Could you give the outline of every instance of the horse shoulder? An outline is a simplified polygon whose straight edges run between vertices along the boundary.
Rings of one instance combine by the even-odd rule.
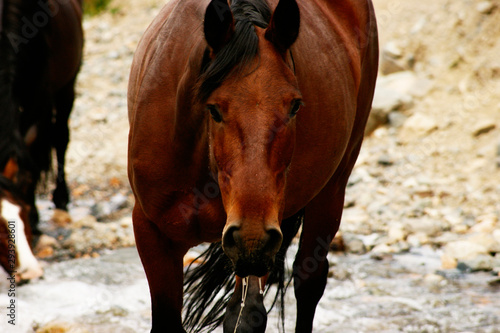
[[[130,127],[129,140],[129,177],[134,191],[143,211],[149,219],[162,224],[162,228],[168,229],[168,233],[179,237],[190,229],[197,228],[193,221],[199,219],[199,214],[197,201],[205,202],[205,198],[199,196],[197,185],[202,177],[207,174],[207,161],[208,157],[203,110],[194,101],[194,87],[199,73],[204,46],[200,29],[202,20],[201,11],[203,7],[198,1],[174,2],[166,5],[144,34],[134,58],[129,82],[128,101]],[[184,25],[195,27],[187,31]],[[206,206],[207,212],[211,210],[211,204]],[[189,7],[196,10],[190,12]]]
[[[359,102],[364,74],[362,66],[369,40],[364,40],[370,36],[370,16],[369,1],[362,0],[332,1],[315,0],[299,3],[301,14],[301,28],[298,39],[292,49],[299,84],[305,104],[297,119],[297,141],[286,193],[300,193],[287,202],[287,211],[292,212],[316,195],[330,179],[341,163],[348,156],[355,145],[362,137],[362,133],[358,129],[368,113],[360,108]],[[304,182],[309,186],[303,187]]]
[[[151,96],[151,94],[159,94],[171,101],[183,74],[188,60],[187,56],[192,46],[200,43],[202,37],[201,30],[202,17],[198,12],[201,4],[193,0],[186,1],[172,1],[166,4],[144,33],[140,41],[133,59],[129,81],[128,94],[129,120],[134,123],[135,114],[143,109],[144,105],[137,105],[143,100],[162,96]],[[171,110],[173,105],[165,105],[166,111]],[[152,102],[147,104],[156,104]]]

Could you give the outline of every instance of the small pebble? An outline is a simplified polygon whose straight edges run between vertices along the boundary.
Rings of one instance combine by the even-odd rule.
[[[490,14],[494,8],[495,7],[493,3],[490,1],[480,1],[476,6],[476,10],[481,13],[484,14]]]
[[[383,155],[379,157],[377,163],[382,166],[390,166],[394,164],[394,163],[390,156],[386,155]]]

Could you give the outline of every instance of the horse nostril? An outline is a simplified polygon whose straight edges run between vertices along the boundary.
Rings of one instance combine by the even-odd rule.
[[[222,244],[224,251],[229,258],[233,260],[236,260],[238,256],[237,250],[239,242],[240,244],[241,242],[240,227],[236,226],[230,226],[225,232],[222,239]]]
[[[283,236],[279,228],[272,228],[266,231],[267,235],[266,234],[267,241],[265,244],[264,249],[264,253],[272,257],[279,251],[282,242]]]

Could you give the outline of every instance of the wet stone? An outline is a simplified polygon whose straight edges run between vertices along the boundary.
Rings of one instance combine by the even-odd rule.
[[[488,255],[479,255],[471,259],[458,261],[457,266],[459,270],[467,272],[486,271],[491,271],[494,266],[494,257]]]
[[[388,231],[388,236],[391,242],[396,242],[401,241],[406,239],[408,233],[405,229],[404,225],[401,223],[395,223],[390,226],[390,227]]]
[[[450,280],[460,280],[464,278],[464,272],[460,270],[457,268],[453,269],[438,270],[437,269],[436,274],[443,276],[445,279]]]
[[[366,246],[365,245],[361,239],[352,234],[344,234],[344,241],[347,252],[352,253],[359,254],[363,254],[367,252]]]
[[[427,285],[434,286],[438,286],[443,284],[443,282],[446,283],[446,279],[441,275],[432,273],[428,274],[427,273],[424,277],[424,281]]]
[[[445,253],[444,252],[441,256],[441,265],[443,269],[455,269],[457,266],[457,260],[453,257]]]
[[[482,254],[486,254],[489,252],[485,246],[471,242],[463,240],[458,241],[450,242],[445,246],[444,251],[449,256],[458,260],[465,260],[472,259]]]
[[[402,126],[408,117],[406,115],[399,111],[393,111],[388,114],[388,121],[391,126],[394,127],[398,128]]]
[[[379,157],[377,163],[382,166],[390,166],[394,164],[394,163],[390,156],[388,155],[383,155]]]

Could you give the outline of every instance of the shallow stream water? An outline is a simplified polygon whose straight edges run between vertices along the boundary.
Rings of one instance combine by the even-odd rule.
[[[317,309],[314,332],[322,333],[333,332],[486,332],[491,333],[500,332],[500,285],[495,277],[486,272],[464,273],[457,270],[440,271],[439,253],[423,247],[417,251],[397,255],[374,258],[369,255],[330,254],[331,269],[327,289]],[[0,332],[33,332],[33,328],[40,328],[52,325],[66,328],[61,332],[84,332],[109,333],[148,332],[150,324],[150,305],[147,282],[135,248],[125,248],[103,252],[100,258],[76,259],[46,264],[44,278],[16,288],[16,326],[8,324],[4,309],[10,300],[6,292],[8,285],[5,275],[0,279],[0,302],[2,317],[0,321]],[[285,323],[287,332],[293,331],[295,312],[293,293],[291,288],[286,295],[287,314]],[[272,311],[268,323],[268,332],[277,332],[277,312]]]

